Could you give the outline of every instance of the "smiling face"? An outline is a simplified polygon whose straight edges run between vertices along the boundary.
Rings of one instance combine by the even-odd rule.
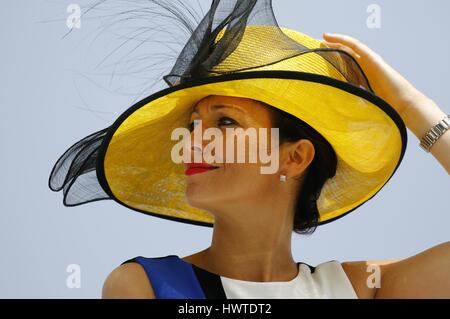
[[[202,209],[213,211],[217,208],[238,202],[243,204],[258,201],[269,195],[275,182],[279,182],[279,174],[261,174],[260,166],[268,166],[267,162],[262,164],[258,155],[256,163],[249,161],[248,152],[252,149],[258,150],[258,144],[262,145],[260,139],[256,141],[246,138],[244,147],[246,156],[244,163],[240,163],[235,160],[231,163],[224,163],[224,159],[218,163],[212,163],[218,169],[208,170],[201,170],[194,174],[186,176],[187,186],[186,195],[188,203],[192,206]],[[204,149],[211,140],[199,140],[194,137],[194,120],[201,120],[201,137],[206,129],[211,128],[219,129],[223,135],[224,155],[227,141],[226,128],[242,129],[255,128],[257,133],[259,128],[266,128],[269,141],[270,141],[271,115],[268,109],[259,102],[251,99],[226,96],[211,95],[197,102],[190,117],[191,140],[193,145],[199,145],[201,142]],[[234,155],[238,152],[239,144],[234,143]],[[194,146],[191,150],[191,159],[197,150]],[[202,163],[206,162],[202,156]]]

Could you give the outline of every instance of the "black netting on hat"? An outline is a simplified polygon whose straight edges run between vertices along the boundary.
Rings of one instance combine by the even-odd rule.
[[[341,50],[328,48],[309,48],[293,40],[280,29],[275,18],[271,0],[248,0],[244,1],[236,0],[213,0],[210,9],[197,27],[181,52],[169,74],[162,78],[171,86],[188,81],[195,78],[231,73],[244,70],[248,70],[272,64],[296,56],[309,53],[318,54],[334,66],[344,77],[350,83],[373,92],[364,73],[353,57],[346,52]],[[246,27],[254,25],[271,26],[271,42],[267,42],[267,38],[262,39],[246,45],[246,50],[252,52],[251,44],[257,52],[256,47],[264,46],[266,54],[257,56],[255,60],[240,61],[236,63],[221,64],[240,44]],[[216,37],[225,27],[225,32],[219,41],[215,42]]]
[[[190,34],[188,40],[182,49],[169,73],[162,78],[170,86],[200,78],[254,69],[288,59],[303,54],[318,54],[336,68],[349,83],[367,90],[373,92],[364,73],[354,58],[345,51],[329,48],[309,48],[295,41],[283,32],[278,25],[274,15],[271,0],[213,0],[210,9],[194,29],[190,19],[195,16],[189,7],[179,0],[169,2],[161,0],[127,1],[127,5],[138,4],[143,7],[139,14],[148,14],[150,22],[152,15],[160,14],[168,18],[169,23],[180,22]],[[108,127],[79,141],[66,151],[54,166],[49,179],[49,187],[54,191],[64,190],[64,205],[73,206],[96,200],[111,198],[103,190],[97,179],[96,170],[96,164],[99,148],[106,134]],[[246,44],[246,50],[255,51],[263,46],[266,53],[255,58],[237,62],[232,59],[227,63],[223,63],[240,45],[246,26],[271,26],[272,37],[260,41],[256,40]],[[144,4],[151,4],[161,8],[160,12],[143,8]],[[121,20],[125,22],[127,13],[136,14],[136,9],[122,12]],[[219,41],[215,42],[219,32],[223,32],[222,36]],[[103,4],[109,0],[103,0],[98,2],[96,6]]]
[[[108,199],[109,197],[103,190],[98,181],[96,174],[96,167],[98,152],[99,148],[108,129],[106,128],[88,136],[76,143],[66,151],[56,163],[51,173],[49,180],[49,186],[51,190],[56,191],[63,190],[64,198],[64,205],[69,206],[73,206],[96,200]]]

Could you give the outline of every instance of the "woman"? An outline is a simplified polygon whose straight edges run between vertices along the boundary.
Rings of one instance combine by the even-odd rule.
[[[158,93],[126,111],[107,132],[101,131],[74,145],[71,150],[80,150],[64,180],[72,182],[66,190],[65,204],[77,196],[67,196],[81,172],[91,172],[95,166],[103,192],[95,197],[83,198],[84,202],[111,197],[125,206],[150,215],[214,227],[211,245],[206,249],[181,259],[175,255],[153,258],[135,257],[113,270],[104,283],[103,298],[405,298],[450,297],[450,241],[406,259],[393,261],[327,262],[313,267],[293,260],[291,249],[291,232],[310,233],[319,225],[340,218],[373,197],[394,173],[404,153],[406,141],[401,121],[420,139],[446,115],[434,102],[416,89],[367,46],[346,35],[324,35],[325,40],[319,45],[314,40],[294,32],[283,38],[283,33],[272,33],[274,29],[259,26],[252,29],[248,37],[238,37],[231,27],[224,33],[217,29],[192,36],[170,74],[164,78],[173,88]],[[182,181],[178,169],[170,163],[168,143],[163,142],[171,130],[182,124],[191,129],[192,147],[188,148],[191,158],[198,150],[193,122],[200,119],[204,129],[213,128],[225,132],[227,128],[260,129],[279,128],[279,168],[276,174],[260,174],[261,163],[211,163],[195,169],[188,162]],[[236,2],[231,15],[223,13],[223,19],[234,16],[236,24],[248,24],[246,12],[268,12],[257,5],[270,9],[270,1]],[[432,145],[431,153],[450,174],[450,133],[443,133]],[[240,62],[268,73],[245,74],[219,77],[209,75],[211,71],[229,73],[246,68],[231,69]],[[221,1],[214,1],[208,16],[212,18]],[[342,80],[356,85],[324,80],[323,76]],[[375,269],[375,278],[370,285],[368,268]],[[297,70],[298,79],[281,70]],[[216,45],[207,47],[205,40],[213,39]],[[263,46],[268,55],[254,53]],[[59,175],[57,163],[51,182]],[[186,53],[194,47],[199,49],[194,54]],[[69,151],[60,163],[72,157]],[[376,92],[380,99],[363,90]],[[244,144],[248,152],[253,142]],[[63,187],[50,184],[55,191]],[[226,50],[235,47],[232,54]]]
[[[226,277],[247,281],[263,282],[290,281],[298,275],[298,268],[291,255],[291,235],[295,195],[302,180],[316,154],[315,146],[308,139],[300,139],[289,145],[282,145],[280,152],[280,168],[292,182],[283,184],[259,174],[256,169],[233,167],[225,173],[215,170],[187,177],[187,196],[190,203],[195,206],[209,209],[216,216],[211,246],[206,249],[182,259],[201,268]],[[403,260],[343,262],[342,266],[359,298],[417,298],[450,297],[450,241]],[[326,45],[346,50],[354,56],[362,66],[376,92],[397,109],[409,129],[419,138],[425,134],[428,128],[445,116],[444,112],[432,101],[416,89],[369,48],[351,37],[342,35],[324,35]],[[231,110],[222,110],[221,126],[232,126],[238,123],[252,123],[253,127],[273,127],[273,113],[258,101],[226,96],[211,96],[198,102],[198,112],[192,112],[192,118],[202,119],[203,123],[213,123],[217,115],[210,109],[213,104],[232,104],[248,112],[244,113]],[[105,281],[103,292],[104,298],[155,298],[154,292],[142,266],[137,263],[125,263],[114,270]],[[450,135],[446,134],[433,147],[431,152],[450,173]],[[370,287],[366,284],[368,276],[367,264],[381,266],[381,287]],[[237,190],[236,194],[222,191],[236,182],[243,184],[242,189],[253,190],[249,193]],[[208,183],[208,179],[221,180],[218,184]],[[214,184],[213,189],[203,187]]]

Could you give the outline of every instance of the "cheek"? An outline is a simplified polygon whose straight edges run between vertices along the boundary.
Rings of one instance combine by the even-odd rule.
[[[262,194],[266,194],[272,190],[274,186],[274,176],[270,174],[262,174],[260,169],[261,165],[257,163],[249,163],[245,164],[237,164],[233,173],[232,179],[226,179],[229,186],[229,191],[238,192],[244,196],[260,197]]]
[[[261,180],[261,176],[259,166],[257,163],[225,163],[224,166],[217,170],[213,177],[211,174],[212,183],[205,184],[205,189],[213,190],[216,195],[222,197],[231,197],[235,198],[240,197],[251,191],[256,187],[258,187]]]
[[[246,136],[236,133],[236,135],[224,135],[222,147],[223,151],[223,161],[231,159],[233,163],[243,163],[251,165],[258,164],[262,164],[261,160],[261,156],[267,156],[271,151],[270,133],[266,129],[266,133],[260,133],[258,129],[254,129],[254,134],[250,136]]]

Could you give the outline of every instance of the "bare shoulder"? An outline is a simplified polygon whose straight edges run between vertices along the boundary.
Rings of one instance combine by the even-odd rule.
[[[144,269],[140,264],[133,262],[129,262],[117,267],[109,274],[104,283],[102,291],[102,298],[107,299],[126,299],[130,298],[141,299],[145,298],[150,299],[155,299],[154,291]]]
[[[375,298],[379,285],[377,285],[377,280],[381,281],[382,276],[386,273],[390,266],[399,261],[400,260],[367,260],[363,261],[350,261],[342,262],[341,264],[359,299],[371,299]]]
[[[351,261],[340,263],[352,284],[359,298],[450,298],[450,241],[442,244],[432,247],[408,258],[393,260],[381,260]]]

